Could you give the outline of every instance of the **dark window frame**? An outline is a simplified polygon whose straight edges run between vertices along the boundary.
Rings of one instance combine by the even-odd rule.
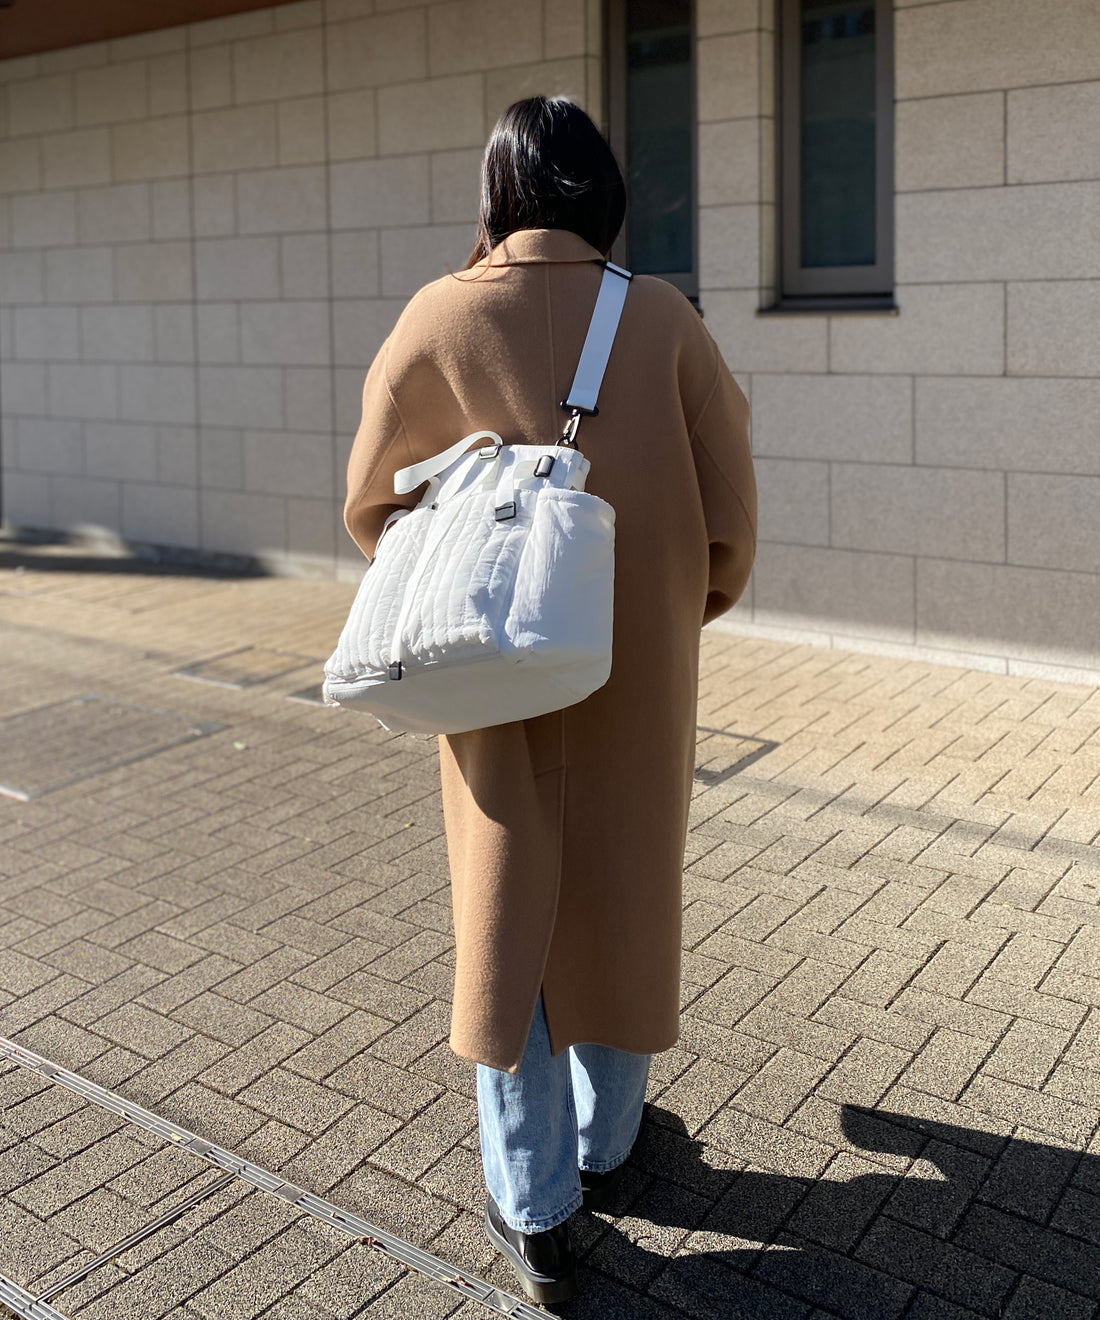
[[[894,210],[894,8],[892,0],[869,0],[875,7],[876,57],[876,262],[872,265],[805,268],[801,263],[800,95],[801,49],[800,0],[779,0],[778,81],[777,96],[779,160],[779,301],[776,309],[810,310],[827,302],[840,310],[892,308],[895,270]]]
[[[629,163],[627,156],[627,0],[607,0],[604,9],[604,48],[607,53],[606,66],[607,74],[604,113],[610,143],[629,186]],[[692,232],[692,268],[690,272],[648,272],[671,283],[697,305],[699,294],[699,223],[697,82],[698,77],[696,4],[692,0],[690,24],[691,75],[693,112],[691,116],[691,186],[690,209]],[[625,223],[610,255],[616,263],[631,269],[627,238],[627,227]]]

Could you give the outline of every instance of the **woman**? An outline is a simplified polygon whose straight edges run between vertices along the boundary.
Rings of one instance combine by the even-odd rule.
[[[748,406],[695,309],[666,281],[640,276],[632,281],[599,398],[599,414],[584,420],[577,439],[592,465],[587,487],[617,512],[613,668],[608,684],[584,701],[558,713],[440,739],[442,787],[452,885],[457,964],[450,1046],[477,1064],[479,1127],[488,1195],[486,1230],[536,1301],[562,1302],[576,1289],[567,1219],[583,1204],[593,1209],[606,1201],[639,1130],[650,1056],[673,1045],[678,1035],[682,861],[693,770],[700,626],[733,606],[747,582],[755,547],[755,485],[747,437]],[[496,431],[508,442],[553,443],[565,420],[559,406],[572,379],[608,254],[624,220],[625,189],[613,155],[589,117],[569,102],[535,97],[510,106],[492,133],[485,153],[477,244],[467,270],[427,285],[411,300],[369,371],[348,471],[347,528],[369,556],[389,513],[421,497],[394,498],[393,474],[481,428]]]

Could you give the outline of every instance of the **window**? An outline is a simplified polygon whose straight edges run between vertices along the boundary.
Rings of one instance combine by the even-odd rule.
[[[878,305],[891,301],[893,280],[893,20],[891,0],[780,0],[780,126],[781,160],[780,198],[781,304],[813,305],[813,300]]]
[[[635,272],[662,276],[694,299],[698,292],[695,184],[695,89],[694,38],[691,0],[610,0],[608,7],[608,120],[610,140],[625,173],[629,200],[625,231],[615,248],[614,259]]]

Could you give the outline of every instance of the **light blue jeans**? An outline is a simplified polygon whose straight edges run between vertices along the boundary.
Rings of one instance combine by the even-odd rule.
[[[518,1073],[512,1074],[480,1064],[477,1068],[479,1130],[485,1183],[509,1227],[527,1233],[542,1232],[564,1221],[582,1205],[580,1170],[607,1171],[626,1161],[640,1126],[651,1057],[593,1044],[580,1044],[552,1057],[541,994]]]

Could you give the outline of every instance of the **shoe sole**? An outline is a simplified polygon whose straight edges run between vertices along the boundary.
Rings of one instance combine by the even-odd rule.
[[[575,1296],[577,1290],[576,1273],[572,1272],[563,1278],[553,1278],[532,1273],[510,1242],[500,1234],[492,1223],[486,1207],[484,1223],[487,1235],[492,1243],[511,1263],[526,1293],[533,1301],[546,1305],[564,1302]]]

